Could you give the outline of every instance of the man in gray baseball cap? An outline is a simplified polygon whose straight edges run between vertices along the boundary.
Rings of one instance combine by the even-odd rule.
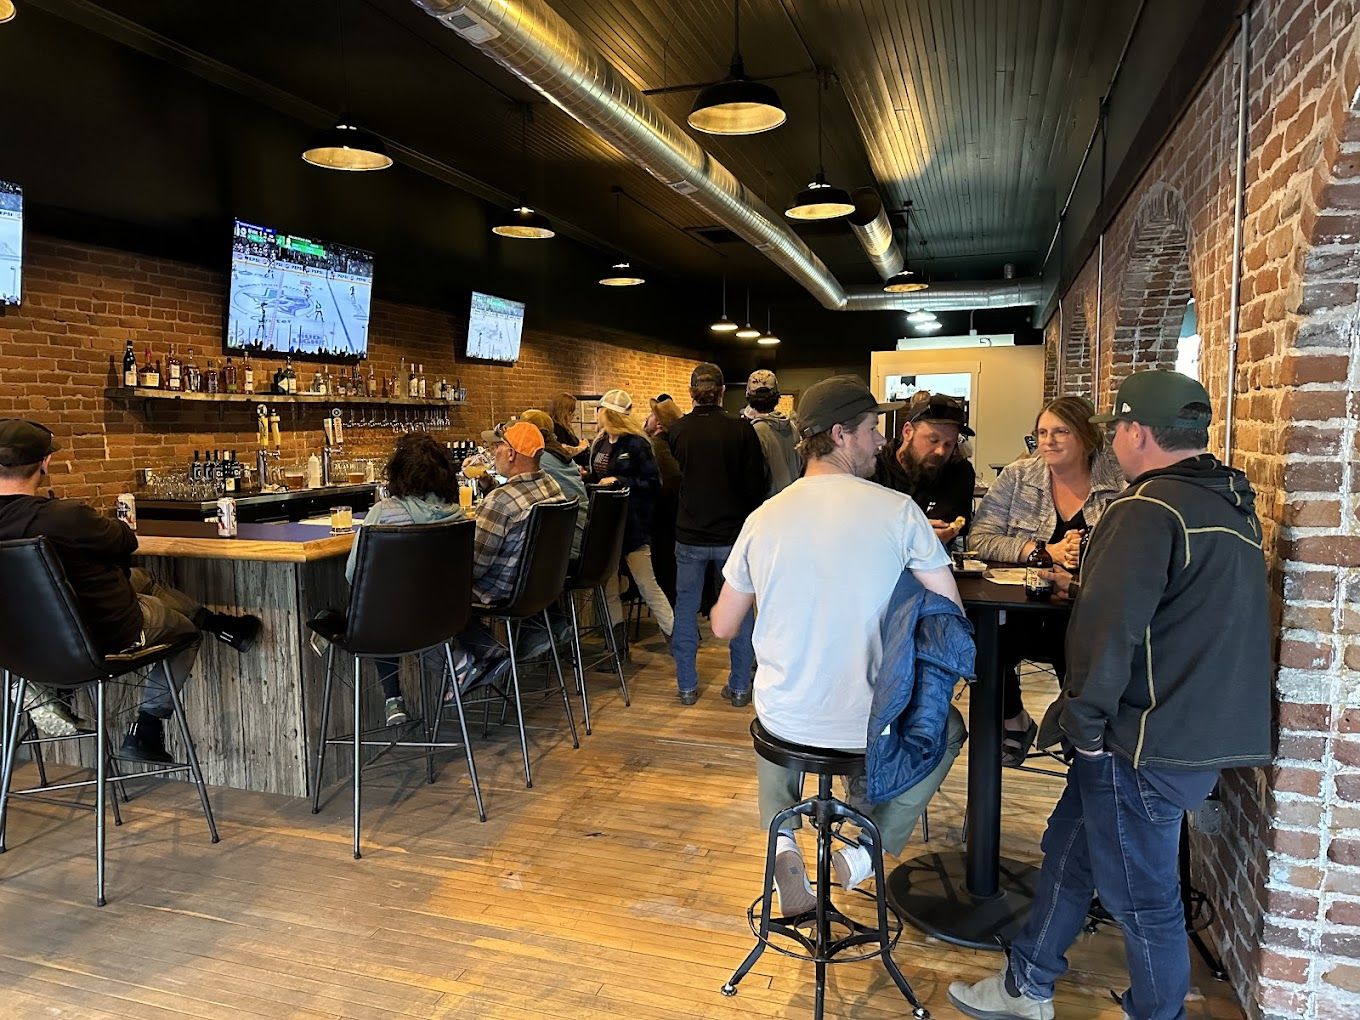
[[[761,369],[751,373],[746,384],[747,405],[742,409],[742,416],[751,421],[760,440],[768,470],[770,483],[765,497],[770,498],[784,489],[801,475],[803,464],[796,450],[797,440],[794,421],[777,409],[781,396],[777,378],[773,370]]]
[[[853,421],[870,411],[881,414],[902,408],[903,402],[880,402],[860,379],[851,375],[840,375],[830,377],[815,384],[803,394],[798,406],[798,434],[804,439],[828,431],[835,425]]]

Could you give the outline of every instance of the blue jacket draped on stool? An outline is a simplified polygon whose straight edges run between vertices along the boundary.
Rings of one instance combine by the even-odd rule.
[[[874,691],[866,743],[867,798],[876,804],[890,801],[922,780],[938,766],[946,750],[948,709],[957,680],[974,678],[975,649],[971,624],[954,601],[925,589],[910,571],[904,571],[891,597],[881,625],[883,655],[879,673],[873,680]]]

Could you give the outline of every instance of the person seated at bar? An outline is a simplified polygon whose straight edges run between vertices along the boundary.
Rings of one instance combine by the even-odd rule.
[[[193,640],[167,662],[177,691],[183,688],[198,654],[201,633],[206,632],[243,653],[253,647],[262,627],[258,616],[216,613],[130,564],[138,544],[136,534],[121,521],[104,517],[82,501],[37,495],[49,476],[52,456],[60,448],[49,429],[39,424],[19,419],[0,420],[0,540],[46,537],[61,563],[89,632],[101,654],[117,654],[160,643]],[[121,756],[158,765],[172,762],[164,743],[164,720],[172,716],[173,704],[162,670],[152,670],[146,682],[139,711],[121,745]],[[31,718],[42,731],[53,736],[74,735],[79,722],[53,691],[38,687],[33,694]]]
[[[585,452],[589,444],[577,436],[572,419],[578,402],[573,395],[563,392],[554,396],[548,405],[553,424],[554,436],[562,447],[575,459]]]
[[[1083,397],[1065,394],[1046,403],[1035,418],[1036,453],[1019,458],[1005,468],[979,505],[968,542],[979,558],[992,562],[1023,564],[1041,541],[1046,543],[1055,564],[1071,569],[1078,567],[1083,534],[1095,526],[1109,501],[1126,486],[1118,463],[1108,451],[1104,432],[1089,421],[1095,408]],[[1001,626],[999,651],[1005,671],[1003,689],[1003,765],[1021,766],[1037,734],[1037,726],[1024,707],[1017,668],[1022,659],[1052,663],[1060,686],[1066,671],[1064,645],[1067,623],[1066,614],[1046,614],[1039,620],[1022,614]]]
[[[668,647],[674,624],[673,608],[657,581],[652,564],[650,545],[656,494],[660,486],[660,475],[652,453],[651,443],[643,428],[632,415],[632,397],[622,389],[612,389],[603,395],[598,406],[599,432],[590,449],[587,480],[604,488],[625,487],[630,490],[622,551],[623,560],[657,624]],[[606,586],[607,603],[614,630],[615,646],[621,650],[627,647],[627,627],[621,602],[619,578],[617,570]]]
[[[903,570],[909,570],[922,586],[961,605],[947,554],[921,510],[909,498],[869,481],[884,439],[877,429],[877,415],[901,405],[880,405],[867,387],[853,376],[835,376],[806,390],[798,407],[799,451],[806,464],[804,476],[754,510],[745,522],[722,571],[726,581],[710,618],[715,635],[735,635],[753,606],[758,607],[753,638],[758,665],[754,688],[757,717],[772,735],[797,744],[862,752],[866,745],[874,682],[884,661],[880,628]],[[863,776],[850,782],[848,801],[877,823],[885,852],[899,856],[924,808],[947,774],[966,737],[962,716],[951,705],[947,710],[942,761],[925,778],[889,803],[868,804]],[[775,880],[782,916],[810,910],[816,904],[793,831],[782,830],[777,837]],[[779,812],[802,799],[802,774],[757,757],[758,797],[763,824],[768,827]],[[838,883],[851,890],[873,872],[865,833],[858,842],[837,851],[832,861]]]
[[[874,481],[911,497],[926,515],[938,538],[945,546],[967,529],[973,516],[973,501],[976,478],[973,466],[967,458],[959,455],[961,438],[974,436],[962,402],[950,396],[919,391],[908,406],[899,436],[880,451],[873,476]]]
[[[558,441],[554,431],[552,418],[544,411],[536,409],[528,409],[519,414],[519,420],[528,421],[540,429],[544,440],[544,450],[540,460],[540,468],[558,484],[566,498],[578,499],[579,506],[571,554],[573,559],[579,556],[586,528],[589,508],[587,493],[580,469],[573,463],[573,454]]]

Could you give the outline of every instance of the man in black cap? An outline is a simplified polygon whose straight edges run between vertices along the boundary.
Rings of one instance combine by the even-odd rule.
[[[749,421],[726,414],[721,405],[724,390],[722,370],[716,364],[704,363],[693,369],[690,386],[693,409],[668,430],[668,440],[682,473],[676,531],[677,592],[672,647],[676,668],[679,701],[686,706],[696,703],[698,694],[696,659],[699,642],[697,617],[709,565],[721,570],[747,516],[763,501],[769,484],[765,459],[759,439]],[[720,694],[737,708],[750,704],[754,654],[751,644],[752,615],[732,635],[729,646],[731,673]]]
[[[727,635],[758,605],[754,639],[759,663],[754,707],[763,726],[780,739],[815,747],[864,751],[874,691],[884,660],[881,626],[900,578],[908,570],[926,588],[959,603],[948,556],[921,511],[909,498],[871,482],[876,455],[885,441],[878,429],[878,415],[902,405],[879,403],[864,383],[851,376],[834,376],[805,391],[798,407],[799,451],[806,461],[805,475],[750,515],[723,570],[726,582],[711,618],[716,635]],[[892,801],[868,805],[862,778],[850,785],[850,798],[876,821],[885,853],[900,855],[920,815],[960,751],[965,733],[962,717],[954,708],[941,709],[940,762]],[[775,880],[782,916],[797,915],[815,904],[794,833],[788,829],[777,836]],[[759,805],[764,825],[801,797],[802,773],[757,758]],[[854,888],[873,871],[867,833],[832,856],[836,879],[845,889]]]
[[[1175,372],[1134,373],[1120,386],[1113,413],[1091,416],[1091,422],[1115,424],[1112,448],[1130,485],[1108,505],[1090,537],[1079,585],[1062,569],[1050,573],[1058,587],[1076,596],[1068,632],[1066,687],[1041,727],[1040,746],[1060,741],[1074,754],[1063,793],[1049,818],[1037,894],[1025,927],[1010,946],[1005,970],[976,984],[953,983],[948,996],[969,1017],[1051,1020],[1054,984],[1067,968],[1065,952],[1081,931],[1094,893],[1123,929],[1131,981],[1121,1003],[1127,1016],[1151,1020],[1183,1019],[1190,974],[1185,919],[1179,891],[1179,841],[1184,814],[1204,802],[1223,769],[1266,764],[1272,760],[1270,634],[1266,569],[1252,487],[1242,472],[1225,466],[1206,451],[1211,411],[1208,395],[1197,381]]]
[[[131,559],[137,548],[137,537],[123,522],[102,516],[80,501],[38,496],[54,453],[60,449],[51,432],[42,425],[18,419],[0,420],[0,541],[45,536],[62,564],[84,620],[101,653],[112,654],[166,641],[193,637],[194,643],[169,660],[170,672],[178,690],[183,685],[197,656],[199,632],[206,631],[243,652],[253,646],[262,625],[257,616],[235,616],[211,612],[182,593],[158,583],[143,570],[131,567]],[[162,674],[154,670],[145,686],[139,713],[122,745],[122,756],[164,764],[172,759],[165,750],[163,721],[172,714],[172,702]],[[76,733],[78,724],[64,704],[47,691],[41,691],[34,722],[54,736]]]
[[[873,480],[912,497],[926,515],[940,540],[947,544],[968,527],[973,515],[973,502],[976,479],[972,462],[957,454],[961,437],[973,437],[976,432],[968,425],[966,410],[961,400],[945,395],[920,392],[909,404],[899,436],[879,453]]]

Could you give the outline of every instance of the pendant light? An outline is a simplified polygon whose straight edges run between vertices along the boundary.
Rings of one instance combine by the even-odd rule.
[[[903,251],[904,255],[903,265],[900,271],[884,282],[883,291],[887,293],[910,293],[928,290],[928,284],[918,278],[909,266],[910,246],[910,228],[912,208],[912,202],[908,201],[905,206],[905,231]]]
[[[645,278],[634,268],[626,257],[619,255],[614,258],[613,262],[597,282],[602,286],[617,287],[637,286],[645,283]],[[616,185],[612,189],[615,201],[615,228],[616,240],[621,237],[621,212],[620,203],[623,193],[622,189]]]
[[[932,321],[922,322],[915,325],[915,329],[919,332],[925,332],[929,333],[938,331],[942,328],[942,324],[937,320],[930,320]]]
[[[322,168],[346,171],[364,171],[387,169],[394,163],[380,138],[373,134],[348,122],[350,117],[343,113],[336,124],[317,133],[302,154],[304,161]],[[342,5],[337,1],[337,18],[339,29],[339,51],[343,99],[347,110],[349,105],[349,91],[345,56]]]
[[[823,155],[822,94],[827,87],[825,72],[818,70],[817,117],[818,170],[812,182],[795,196],[784,214],[790,218],[804,220],[825,220],[843,217],[855,211],[855,205],[846,191],[830,184],[826,178]]]
[[[547,217],[529,207],[527,199],[527,184],[529,176],[529,163],[527,151],[527,126],[531,113],[529,105],[524,103],[521,108],[521,164],[522,188],[518,205],[501,215],[491,232],[499,236],[518,239],[548,239],[554,237],[555,233]]]
[[[0,24],[6,23],[13,20],[17,14],[17,8],[12,0],[0,0]]]
[[[747,309],[746,322],[745,326],[737,330],[734,335],[738,338],[746,340],[758,338],[761,334],[759,330],[755,328],[751,325],[750,306],[750,290],[748,286],[746,305]]]
[[[737,324],[730,319],[727,314],[726,299],[726,279],[724,275],[722,282],[722,314],[720,319],[715,322],[709,327],[712,332],[722,334],[734,332],[738,329]]]
[[[906,317],[906,321],[914,325],[936,321],[937,317],[934,312],[926,310],[916,310],[909,313]]]
[[[771,312],[767,306],[767,328],[764,334],[758,337],[757,344],[761,346],[773,346],[778,345],[781,341],[779,337],[773,333],[771,326]]]
[[[740,48],[740,0],[734,0],[734,51],[727,78],[700,90],[687,118],[690,128],[704,133],[720,135],[750,135],[772,130],[785,122],[786,116],[777,92],[770,86],[752,80],[746,75]]]

